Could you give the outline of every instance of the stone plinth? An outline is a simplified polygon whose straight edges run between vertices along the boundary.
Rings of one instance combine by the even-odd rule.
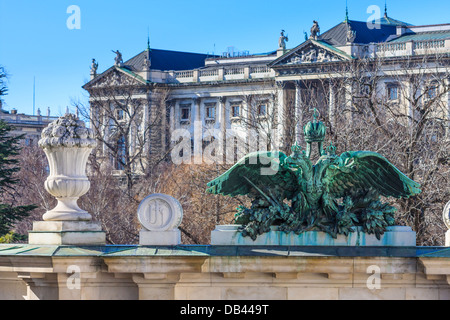
[[[379,241],[375,235],[361,232],[361,228],[355,228],[355,232],[348,235],[350,236],[339,235],[334,239],[325,232],[315,231],[308,231],[298,235],[292,232],[288,233],[277,231],[277,227],[272,227],[271,231],[261,235],[254,241],[248,237],[243,237],[238,231],[239,225],[219,225],[211,233],[211,245],[256,245],[309,246],[416,246],[416,234],[410,227],[404,226],[396,226],[388,227],[386,232],[381,237]]]
[[[40,221],[33,223],[33,230],[29,232],[29,244],[50,245],[104,245],[106,242],[106,233],[102,229],[100,223],[85,221]]]
[[[179,229],[173,229],[175,230],[161,231],[153,231],[141,230],[139,236],[139,244],[142,245],[167,246],[171,246],[178,245],[181,243],[181,234]]]
[[[450,230],[448,230],[445,235],[445,245],[446,247],[450,247]]]
[[[183,215],[183,210],[181,204],[171,196],[163,194],[153,194],[146,197],[140,204],[138,208],[138,218],[143,228],[140,232],[140,237],[139,244],[142,245],[169,246],[181,244],[181,234],[178,227],[181,223]]]

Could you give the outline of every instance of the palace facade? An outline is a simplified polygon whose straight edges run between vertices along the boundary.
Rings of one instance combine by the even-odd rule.
[[[119,50],[114,65],[101,73],[97,73],[97,63],[93,61],[90,81],[82,87],[90,93],[90,111],[91,125],[103,139],[99,153],[109,158],[119,171],[138,153],[140,158],[169,153],[174,144],[185,140],[184,148],[171,153],[182,158],[191,151],[194,155],[201,155],[207,145],[216,141],[214,155],[224,159],[223,151],[235,149],[235,136],[243,138],[248,144],[241,153],[272,146],[287,150],[296,141],[302,142],[302,127],[311,119],[312,109],[316,108],[332,132],[338,120],[351,124],[362,98],[378,97],[381,105],[394,105],[405,117],[405,123],[411,122],[416,116],[412,99],[417,99],[418,94],[411,75],[420,74],[423,80],[420,85],[420,97],[424,102],[435,98],[443,106],[436,115],[448,137],[450,114],[449,68],[450,64],[450,24],[417,26],[393,19],[386,14],[380,19],[370,22],[357,21],[346,18],[331,29],[321,33],[319,23],[314,21],[310,35],[305,37],[305,41],[291,49],[286,49],[286,38],[282,32],[276,50],[261,54],[226,54],[218,56],[154,49],[149,47],[123,63]],[[254,132],[265,132],[265,141],[254,141]],[[234,154],[226,160],[235,161]]]
[[[53,121],[57,120],[59,118],[55,116],[50,116],[50,111],[48,110],[46,115],[42,115],[39,108],[36,115],[32,115],[20,113],[15,109],[9,111],[2,109],[2,102],[0,99],[0,119],[13,126],[12,134],[18,136],[23,135],[21,142],[23,145],[30,146],[37,146],[41,135],[42,130],[46,127]]]

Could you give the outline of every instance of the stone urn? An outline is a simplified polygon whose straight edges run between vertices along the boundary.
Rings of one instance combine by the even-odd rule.
[[[92,217],[87,211],[80,209],[76,201],[90,189],[90,183],[86,175],[86,166],[89,155],[96,145],[96,142],[93,131],[85,126],[84,122],[78,119],[76,115],[69,113],[53,122],[43,130],[39,145],[44,151],[48,159],[49,165],[49,175],[45,182],[45,189],[58,200],[57,206],[43,215],[43,221],[90,221]]]

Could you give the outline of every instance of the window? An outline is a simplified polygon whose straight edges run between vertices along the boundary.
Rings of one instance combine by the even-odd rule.
[[[231,116],[232,118],[236,118],[240,117],[240,105],[232,105],[231,108]]]
[[[184,105],[180,105],[180,121],[188,121],[190,120],[190,116],[191,106],[190,104],[182,104]]]
[[[215,108],[215,103],[207,103],[209,104],[205,104],[206,110],[206,120],[214,120],[215,118],[215,112],[216,106]]]
[[[124,111],[121,109],[117,109],[116,112],[116,116],[117,120],[123,120],[124,118]]]
[[[437,83],[433,82],[428,86],[427,91],[427,95],[425,96],[429,99],[433,99],[437,97],[438,91],[438,87]]]
[[[265,117],[267,114],[267,103],[262,103],[258,105],[257,110],[257,115],[260,117]]]
[[[388,100],[392,101],[397,100],[398,100],[399,96],[399,90],[398,86],[394,84],[389,84],[387,88]]]

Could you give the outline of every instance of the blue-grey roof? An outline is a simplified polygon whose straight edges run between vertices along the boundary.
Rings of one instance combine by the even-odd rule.
[[[321,35],[320,35],[318,39],[326,42],[334,46],[339,45],[345,45],[347,37],[347,24],[349,24],[352,30],[356,32],[356,37],[353,43],[365,44],[372,43],[385,42],[389,36],[396,34],[396,25],[381,24],[376,28],[366,22],[352,20],[348,20],[341,23],[330,29]]]
[[[143,70],[144,62],[148,54],[150,54],[151,64],[151,69],[158,70],[186,70],[204,67],[205,63],[205,59],[213,57],[206,54],[175,51],[155,49],[150,49],[150,52],[145,50],[127,61],[123,62],[125,67],[132,71],[139,71]]]

